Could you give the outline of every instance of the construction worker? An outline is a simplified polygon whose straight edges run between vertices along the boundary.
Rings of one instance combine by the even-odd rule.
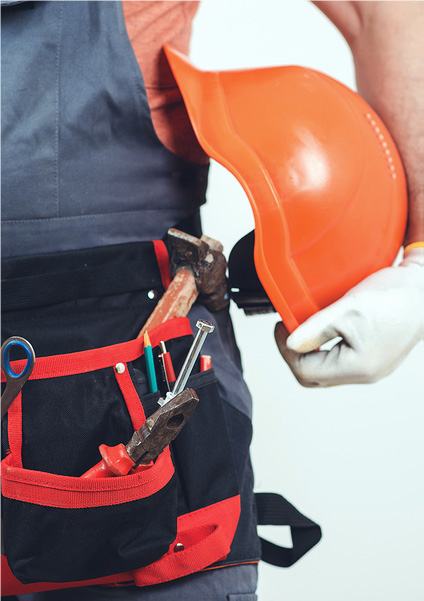
[[[207,158],[196,141],[161,47],[165,42],[187,52],[191,25],[198,2],[171,2],[3,2],[3,206],[2,247],[6,268],[26,258],[25,270],[36,268],[55,255],[54,276],[61,253],[71,253],[163,238],[169,226],[200,235],[199,207],[203,202],[207,178]],[[310,386],[373,381],[390,372],[423,335],[424,213],[420,151],[422,100],[415,91],[422,80],[420,53],[423,10],[421,3],[373,2],[316,2],[346,37],[354,55],[359,91],[380,114],[397,142],[408,177],[410,210],[404,262],[368,278],[338,302],[314,316],[287,338],[283,325],[277,326],[276,339],[282,354],[301,383]],[[133,339],[137,333],[140,300],[130,291],[121,290],[109,298],[71,298],[39,300],[37,305],[26,304],[19,310],[5,307],[4,338],[18,331],[32,340],[39,356],[78,352]],[[141,598],[154,601],[180,596],[189,599],[255,598],[258,544],[253,532],[256,528],[246,504],[238,534],[239,555],[224,569],[206,571],[152,587],[103,588],[91,587],[35,593],[29,600]],[[237,349],[227,314],[215,318],[220,332],[211,348],[222,397],[234,396],[230,407],[249,418],[251,400],[242,379]],[[345,342],[329,354],[314,350],[338,334]],[[242,484],[244,499],[250,499],[252,484],[250,462],[246,465]],[[42,286],[43,280],[35,270],[33,285]],[[204,313],[195,307],[191,319],[195,320]],[[143,301],[146,316],[152,306]],[[384,295],[383,313],[379,299]]]

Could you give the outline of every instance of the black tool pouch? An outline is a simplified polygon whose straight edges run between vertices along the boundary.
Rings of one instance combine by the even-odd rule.
[[[124,477],[85,479],[79,477],[100,460],[98,446],[103,443],[112,446],[129,440],[133,431],[141,426],[145,419],[144,411],[130,373],[138,355],[141,364],[141,341],[97,350],[38,359],[35,374],[9,410],[8,421],[9,451],[3,465],[4,524],[5,548],[9,564],[15,576],[23,583],[42,581],[62,582],[95,578],[139,568],[153,562],[165,553],[176,536],[176,481],[168,448],[150,468]]]
[[[33,373],[3,421],[3,446],[2,481],[5,545],[3,594],[16,594],[83,584],[130,582],[143,586],[174,579],[212,566],[259,561],[260,547],[256,532],[256,510],[248,449],[251,437],[251,421],[221,396],[213,369],[200,373],[198,363],[186,386],[194,388],[201,402],[171,447],[166,449],[149,469],[123,477],[87,481],[79,477],[100,460],[98,446],[126,443],[144,420],[158,408],[157,400],[167,392],[158,367],[159,392],[149,392],[142,342],[135,338],[169,282],[169,267],[163,243],[140,243],[116,247],[4,261],[3,268],[3,338],[14,334],[24,336],[33,344],[37,357]],[[194,338],[187,318],[168,321],[150,332],[156,367],[160,341],[165,340],[177,374]]]
[[[86,581],[125,572],[140,586],[155,581],[147,565],[163,562],[162,568],[156,566],[159,582],[166,578],[172,564],[178,575],[184,575],[184,553],[190,558],[190,571],[201,568],[225,557],[229,550],[238,520],[240,508],[237,485],[225,421],[213,370],[192,376],[187,384],[195,389],[199,397],[199,406],[173,445],[172,454],[178,469],[178,483],[168,447],[150,468],[122,477],[82,479],[80,475],[99,461],[98,446],[103,443],[112,446],[129,440],[133,431],[141,426],[147,416],[156,410],[160,393],[146,393],[146,368],[141,339],[104,348],[38,359],[34,370],[21,395],[13,402],[8,415],[8,453],[2,464],[5,526],[5,549],[11,572],[21,583]],[[167,341],[176,369],[180,368],[192,340],[191,328],[187,319],[176,319],[150,331],[154,350],[159,352],[159,340]]]

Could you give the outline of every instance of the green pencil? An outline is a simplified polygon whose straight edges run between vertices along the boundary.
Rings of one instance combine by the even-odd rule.
[[[151,344],[149,336],[147,330],[144,334],[144,351],[146,363],[148,383],[149,383],[150,392],[156,392],[158,389],[156,376],[154,364],[153,353]]]

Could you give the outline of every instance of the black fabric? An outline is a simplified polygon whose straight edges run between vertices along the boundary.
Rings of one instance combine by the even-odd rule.
[[[62,253],[40,255],[33,257],[2,260],[2,335],[3,340],[17,333],[30,341],[38,357],[89,350],[134,339],[152,311],[164,290],[152,242],[145,242]],[[56,282],[68,281],[63,290]]]
[[[34,380],[27,382],[22,391],[22,410],[23,430],[25,437],[22,453],[23,464],[25,468],[54,474],[78,477],[100,460],[98,448],[101,443],[110,446],[128,442],[134,430],[112,368],[87,373],[57,378]]]
[[[292,548],[287,548],[281,547],[261,538],[262,552],[262,559],[268,563],[280,567],[290,567],[320,541],[322,535],[320,527],[311,520],[302,514],[282,496],[274,493],[256,493],[256,499],[259,525],[279,525],[290,526],[293,546]]]
[[[200,401],[193,415],[179,436],[172,444],[172,454],[177,476],[160,491],[146,499],[104,508],[66,509],[47,507],[4,498],[5,530],[5,550],[13,573],[22,582],[50,581],[57,582],[88,579],[129,570],[149,564],[167,551],[176,534],[176,516],[202,508],[238,494],[237,480],[225,421],[214,372],[210,371],[193,375],[187,385],[195,389]],[[132,430],[126,409],[119,406],[119,391],[108,379],[110,369],[81,375],[30,382],[23,401],[23,429],[25,438],[23,468],[77,476],[100,460],[97,446],[102,443],[112,445],[129,440]],[[191,342],[190,335],[167,343],[177,366],[181,364]],[[141,396],[146,415],[155,412],[160,392]],[[141,371],[142,357],[131,370],[135,386],[144,388],[145,378]],[[85,411],[76,424],[76,417],[84,406]],[[40,381],[42,385],[35,394],[34,386]],[[41,394],[53,401],[42,401]]]
[[[200,374],[198,361],[187,384],[198,392],[200,402],[189,422],[170,447],[177,477],[157,495],[161,508],[157,514],[169,537],[177,516],[209,505],[241,493],[242,512],[230,553],[218,566],[258,560],[261,552],[256,526],[257,522],[292,526],[294,549],[281,549],[265,541],[262,545],[262,559],[283,566],[291,565],[319,540],[320,529],[277,495],[254,495],[252,466],[248,455],[253,426],[245,414],[221,399],[213,370]],[[98,444],[115,445],[129,440],[133,430],[130,418],[111,367],[75,376],[27,382],[22,393],[24,438],[23,453],[24,468],[77,477],[100,460]],[[4,311],[2,321],[3,339],[17,333],[30,340],[38,356],[61,354],[106,346],[135,338],[163,291],[157,265],[145,260],[146,245],[125,245],[117,250],[121,258],[142,249],[134,264],[141,287],[131,292],[76,299],[38,307]],[[42,515],[44,508],[17,501],[7,500],[3,507],[6,514],[6,549],[12,568],[22,579],[62,581],[93,578],[97,575],[126,571],[133,560],[140,567],[164,550],[144,543],[120,563],[111,565],[102,560],[106,570],[98,573],[78,561],[88,555],[81,534],[93,532],[86,523],[90,513],[97,530],[109,531],[100,524],[109,511],[62,510],[54,509],[48,517]],[[156,410],[158,397],[167,393],[156,359],[160,348],[155,346],[154,353],[159,392],[149,394],[144,356],[127,365],[147,417]],[[192,335],[169,340],[167,344],[177,375],[192,341]],[[66,554],[67,564],[62,572],[60,525],[63,511],[74,524],[75,539]],[[28,261],[8,262],[7,281],[31,275],[33,257]],[[60,273],[66,263],[61,254],[43,258],[50,274]],[[111,557],[114,534],[109,544],[99,537],[99,544]],[[126,504],[122,514],[124,522],[135,506],[139,501]],[[7,452],[6,417],[3,421],[2,452]],[[105,256],[90,255],[96,266],[107,263]],[[157,531],[161,546],[166,537],[158,526]],[[145,499],[143,511],[147,516],[151,507]],[[73,563],[81,572],[69,574]],[[77,550],[81,557],[74,562],[71,557]],[[50,558],[56,548],[57,563]],[[24,551],[30,555],[31,561],[25,561]],[[43,530],[46,523],[48,532],[44,540]],[[76,271],[76,290],[80,272]]]
[[[166,486],[155,494],[139,500],[103,507],[76,509],[67,509],[43,506],[5,498],[3,502],[5,518],[4,523],[5,548],[9,564],[15,576],[23,583],[80,581],[123,572],[150,564],[167,552],[176,535],[176,486],[174,477]]]
[[[231,297],[236,303],[238,307],[244,310],[247,315],[276,312],[268,296],[259,279],[256,269],[254,259],[255,231],[253,230],[238,241],[231,251],[228,262],[229,272],[229,284]]]
[[[171,446],[180,487],[179,512],[187,513],[218,502],[226,498],[231,498],[239,493],[236,474],[221,401],[215,376],[212,370],[190,377],[186,386],[194,388],[199,397],[199,404],[189,421]]]
[[[177,486],[175,476],[169,484],[149,498],[104,508],[70,509],[49,508],[4,498],[3,506],[4,518],[5,550],[13,573],[23,582],[49,581],[56,582],[88,579],[129,570],[149,564],[165,553],[176,535]],[[115,445],[129,440],[134,429],[111,367],[79,375],[28,381],[22,392],[23,422],[23,465],[25,469],[77,477],[99,461],[98,444]],[[94,299],[88,304],[81,301],[62,303],[37,310],[35,319],[32,309],[4,312],[2,322],[3,330],[10,331],[18,321],[22,334],[34,342],[37,354],[51,355],[97,347],[100,339],[107,345],[123,341],[121,327],[124,321],[133,330],[150,314],[152,302],[142,290],[133,296],[134,310],[125,305],[128,294]],[[143,394],[147,388],[145,361],[142,356],[133,368],[139,375],[136,386]],[[8,443],[6,435],[2,441],[4,453]],[[144,273],[142,260],[137,271]],[[189,345],[191,337],[186,336],[184,344]],[[152,278],[147,278],[148,286],[152,285]]]
[[[230,553],[221,565],[243,562],[256,561],[261,555],[260,541],[257,533],[257,514],[255,496],[253,492],[254,484],[253,471],[249,451],[252,434],[252,424],[245,414],[238,410],[224,400],[223,406],[231,444],[241,495],[241,516]]]
[[[176,517],[237,495],[239,491],[238,482],[244,474],[237,476],[223,408],[214,372],[199,373],[199,360],[187,385],[196,389],[200,402],[190,420],[172,445],[171,451],[177,476],[162,490],[151,497],[113,507],[80,509],[49,508],[6,498],[3,506],[5,521],[5,548],[12,571],[22,582],[83,580],[142,567],[166,552],[175,535]],[[98,446],[103,443],[112,446],[130,439],[134,429],[111,367],[82,374],[27,382],[22,393],[23,423],[23,468],[77,477],[100,460]],[[19,333],[33,342],[37,355],[54,355],[121,342],[127,330],[134,337],[159,298],[150,301],[144,288],[135,292],[58,303],[33,310],[29,308],[3,312],[3,335],[7,336],[19,323]],[[128,364],[129,372],[147,416],[156,411],[158,397],[167,391],[156,360],[161,349],[154,347],[154,352],[159,390],[149,394],[144,356]],[[193,339],[190,335],[166,341],[177,374],[180,370]],[[142,278],[147,273],[148,287],[157,284],[149,276],[153,269],[140,259],[137,266]],[[245,458],[251,434],[249,420],[245,418],[246,433],[243,442]],[[31,273],[30,265],[22,263],[22,270],[8,272],[9,277]],[[58,256],[59,264],[51,263],[51,271],[59,270],[63,264]],[[238,457],[236,461],[239,470],[245,460]],[[3,441],[3,453],[7,448],[7,435]],[[132,532],[132,519],[137,520]],[[118,536],[115,525],[123,534]]]
[[[178,515],[182,515],[199,509],[237,495],[239,491],[229,438],[216,380],[213,370],[201,373],[196,373],[189,378],[186,386],[195,390],[199,398],[199,403],[190,419],[176,439],[171,444],[172,457],[178,477]],[[143,404],[147,417],[157,409],[157,401],[161,393],[157,392],[143,397]],[[180,342],[179,338],[167,342],[167,348],[173,357],[177,356],[174,344]]]
[[[4,259],[2,261],[2,310],[6,311],[45,306],[78,299],[132,292],[142,289],[160,287],[162,283],[154,249],[153,242],[140,242],[97,248]]]
[[[179,514],[198,509],[207,502],[212,503],[216,499],[232,496],[240,492],[242,509],[240,519],[230,552],[224,561],[218,562],[216,566],[229,565],[242,562],[257,561],[262,553],[256,527],[257,512],[253,490],[253,472],[249,452],[252,435],[252,424],[245,414],[231,406],[227,401],[221,400],[213,370],[200,374],[198,361],[194,370],[194,375],[189,378],[187,386],[195,388],[200,400],[199,405],[188,423],[175,441],[171,445],[173,459],[178,475],[178,493]],[[183,355],[178,349],[186,343],[183,337],[166,342],[172,357],[176,374],[182,366],[181,359]],[[158,394],[143,396],[143,403],[147,416],[154,411]],[[145,377],[135,368],[137,383],[146,387]],[[161,375],[157,372],[158,384],[163,395],[165,390]],[[159,353],[159,349],[154,349],[155,356]]]

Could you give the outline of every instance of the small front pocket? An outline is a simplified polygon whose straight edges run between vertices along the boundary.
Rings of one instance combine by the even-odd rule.
[[[4,528],[7,558],[13,574],[23,583],[42,581],[54,582],[81,581],[132,570],[149,564],[167,552],[176,535],[176,486],[173,465],[167,448],[150,469],[122,477],[97,479],[93,480],[50,474],[14,467],[10,455],[2,461],[3,510],[7,516]]]
[[[237,479],[228,432],[217,382],[214,371],[210,370],[192,375],[188,381],[187,386],[195,390],[199,398],[198,406],[188,422],[177,438],[171,444],[173,459],[179,482],[179,515],[189,513],[233,497],[238,496],[239,492]]]

